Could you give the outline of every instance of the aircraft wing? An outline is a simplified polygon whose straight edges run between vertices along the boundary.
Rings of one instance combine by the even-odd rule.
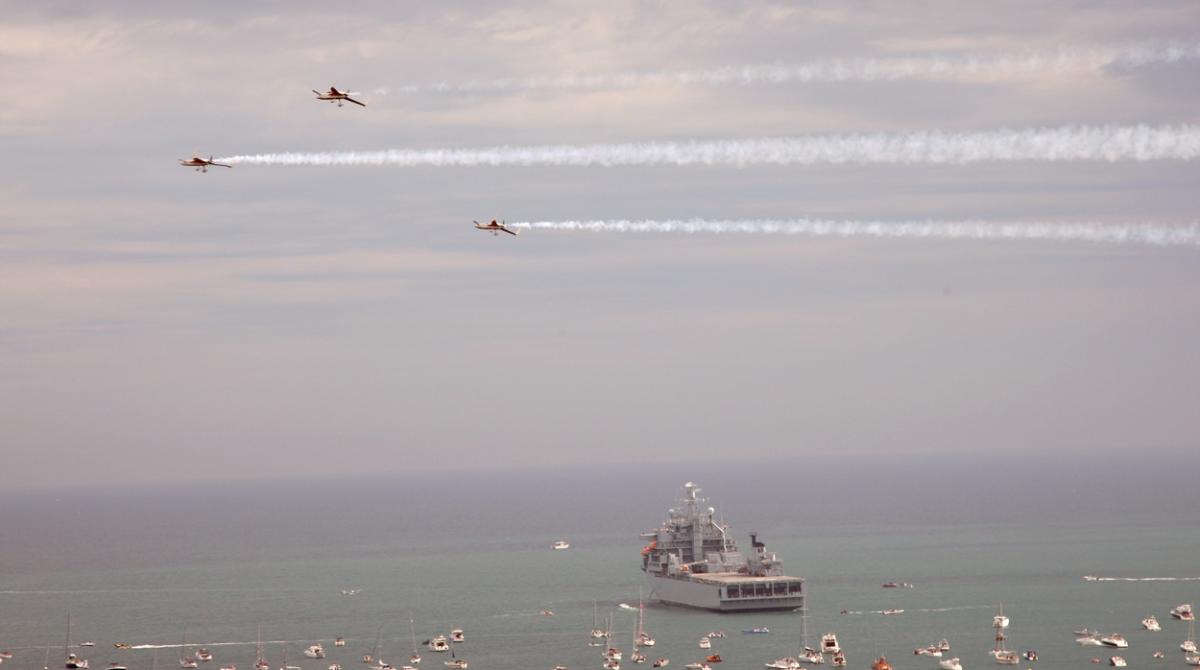
[[[367,106],[363,103],[347,96],[345,100],[364,107]]]
[[[509,229],[505,227],[498,228],[504,232],[505,232],[515,236],[519,234],[519,233]]]

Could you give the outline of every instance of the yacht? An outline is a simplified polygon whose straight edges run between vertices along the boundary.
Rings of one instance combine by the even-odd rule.
[[[450,641],[456,643],[461,643],[465,641],[465,635],[463,629],[459,628],[454,628],[450,633]]]
[[[1017,665],[1020,659],[1018,655],[1015,651],[999,651],[994,654],[994,657],[997,664],[1006,665]]]
[[[593,640],[599,640],[607,638],[607,631],[598,627],[597,612],[597,604],[594,599],[593,606],[593,626],[590,632],[590,635]],[[600,642],[591,642],[589,646],[599,646]]]
[[[570,548],[570,544],[565,540],[557,540],[552,546],[554,550],[565,550]]]
[[[1004,615],[1002,605],[1000,605],[999,612],[993,619],[993,628],[1000,629],[1005,629],[1010,625],[1010,621],[1008,617]]]
[[[620,661],[617,659],[613,659],[609,658],[603,662],[602,667],[606,670],[620,670]]]
[[[444,666],[450,668],[454,668],[458,670],[465,670],[469,666],[468,662],[464,659],[459,659],[455,658],[444,662]]]
[[[317,644],[310,645],[303,653],[306,658],[315,659],[320,659],[325,658],[326,654],[324,648],[320,643],[315,643]]]
[[[327,670],[342,670],[341,665],[337,663],[333,663],[328,666]]]
[[[227,666],[222,666],[221,665],[220,670],[237,670],[237,666],[235,665],[229,665]]]
[[[443,652],[450,651],[450,645],[446,636],[442,635],[436,635],[427,642],[428,649],[435,652]]]
[[[1118,648],[1128,648],[1129,645],[1127,640],[1122,635],[1115,633],[1114,633],[1101,637],[1100,641],[1103,645]]]
[[[635,649],[638,647],[646,647],[655,646],[656,640],[645,630],[645,609],[642,595],[639,591],[638,620],[635,635]]]
[[[993,628],[995,629],[994,648],[990,652],[997,664],[1004,665],[1015,665],[1019,663],[1019,655],[1014,651],[1007,650],[1005,646],[1006,636],[1004,631],[1010,624],[1009,618],[1003,615],[1002,605],[1001,604],[999,614],[993,617]]]
[[[807,613],[805,608],[801,615],[802,627],[801,643],[802,647],[798,659],[801,663],[805,663],[819,665],[824,663],[824,658],[821,651],[814,649],[810,647],[807,635]]]
[[[410,666],[419,665],[422,660],[417,647],[415,632],[415,623],[414,619],[410,617],[410,633],[412,649],[410,657]]]
[[[1123,657],[1114,655],[1110,657],[1110,665],[1113,667],[1127,667],[1127,662]]]
[[[1145,630],[1155,632],[1162,631],[1161,626],[1155,616],[1150,616],[1142,620],[1141,624]]]
[[[831,632],[823,635],[821,639],[821,651],[826,654],[836,655],[841,652],[841,649],[836,634]]]
[[[111,662],[108,666],[108,670],[129,670],[124,664],[117,662]]]
[[[1162,650],[1157,650],[1152,654],[1152,658],[1157,659],[1161,659],[1165,658],[1165,654]]]
[[[1188,621],[1194,621],[1194,612],[1190,603],[1185,603],[1177,606],[1170,611],[1171,616],[1177,619]]]
[[[795,670],[801,666],[798,660],[792,657],[785,657],[765,664],[765,667],[775,670]]]
[[[952,658],[946,659],[939,661],[939,667],[943,670],[963,670],[960,660],[957,656]]]
[[[704,649],[711,649],[711,640],[707,637],[702,637],[699,641],[699,648]]]

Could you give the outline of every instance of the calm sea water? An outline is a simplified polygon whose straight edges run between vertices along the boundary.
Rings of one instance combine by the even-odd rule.
[[[136,670],[150,670],[152,650],[114,651],[112,643],[177,645],[184,639],[209,646],[216,656],[213,667],[233,663],[250,670],[259,624],[273,668],[287,662],[315,670],[337,661],[348,670],[381,639],[384,658],[401,665],[409,655],[409,617],[416,620],[418,641],[459,626],[467,632],[459,653],[477,670],[600,668],[598,652],[586,644],[596,601],[601,617],[613,615],[619,644],[628,649],[636,616],[617,604],[637,602],[639,532],[659,524],[687,478],[698,481],[744,545],[752,528],[783,558],[786,571],[809,579],[808,632],[814,644],[825,631],[837,632],[853,668],[865,670],[876,654],[886,652],[897,670],[937,670],[936,659],[913,656],[912,649],[947,637],[966,668],[992,667],[990,620],[1000,602],[1012,620],[1011,647],[1038,650],[1042,660],[1021,667],[1085,669],[1105,649],[1076,646],[1070,631],[1083,626],[1125,633],[1132,646],[1123,653],[1132,668],[1184,667],[1178,647],[1187,627],[1166,614],[1179,602],[1200,603],[1200,581],[1088,583],[1082,574],[1130,577],[1200,577],[1200,532],[1190,479],[1169,461],[1124,472],[1059,462],[1021,471],[1001,462],[925,462],[914,463],[757,465],[602,467],[557,471],[227,484],[173,484],[130,491],[82,490],[0,496],[0,647],[16,654],[3,668],[40,668],[48,645],[51,668],[61,668],[67,611],[72,614],[74,641],[95,640],[96,648],[83,651],[97,670],[118,659]],[[763,663],[796,651],[802,620],[794,613],[719,615],[650,604],[647,626],[660,642],[649,654],[668,656],[674,668],[702,658],[697,639],[714,628],[730,633],[713,644],[729,668],[761,668]],[[330,656],[321,662],[302,658],[302,649],[323,640]],[[159,668],[176,667],[177,648],[159,650]],[[1138,621],[1157,614],[1165,632],[1144,632]],[[422,650],[426,670],[441,668],[445,656]],[[888,580],[913,582],[913,589],[882,589]],[[573,543],[568,552],[549,549],[560,536]],[[767,636],[739,635],[739,630],[767,626]],[[905,609],[898,617],[869,613],[890,608]],[[332,648],[335,635],[350,640],[345,648]],[[1166,661],[1151,660],[1155,649],[1167,651]]]

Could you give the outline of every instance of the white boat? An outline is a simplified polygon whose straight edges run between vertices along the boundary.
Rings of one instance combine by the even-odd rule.
[[[716,631],[711,631],[706,634],[706,637],[709,637],[711,639],[715,639],[724,638],[726,635],[723,630],[714,630]]]
[[[195,653],[195,657],[197,661],[204,662],[209,662],[213,660],[213,655],[208,649],[204,648],[199,648]]]
[[[801,639],[801,650],[797,658],[799,662],[816,665],[824,664],[824,658],[821,652],[809,646],[807,635],[807,612],[805,608],[802,612],[801,620],[802,624]]]
[[[237,670],[237,666],[235,665],[229,665],[227,666],[222,666],[221,665],[220,670]]]
[[[557,540],[552,546],[554,550],[565,550],[570,548],[570,544],[565,540]]]
[[[957,656],[952,658],[946,659],[939,661],[939,667],[943,670],[963,670],[960,660]]]
[[[639,643],[642,631],[640,631],[641,623],[641,619],[639,615],[638,626],[634,628],[631,640],[631,652],[629,658],[630,661],[636,664],[640,664],[646,661],[645,655],[640,652]],[[639,600],[639,605],[641,604]]]
[[[773,670],[795,670],[800,667],[800,663],[798,659],[791,657],[784,657],[765,664],[765,667],[770,668]]]
[[[670,663],[669,659],[665,657],[658,657],[651,666],[655,668],[659,668],[666,667]]]
[[[1127,640],[1121,635],[1117,633],[1114,633],[1101,637],[1100,641],[1103,645],[1116,648],[1128,648],[1129,644]]]
[[[940,658],[943,654],[942,650],[936,645],[932,645],[925,647],[921,647],[914,649],[914,655],[925,655]]]
[[[310,645],[303,653],[306,658],[315,659],[320,659],[325,658],[326,654],[324,648],[320,643],[315,643],[317,644]]]
[[[842,651],[835,633],[830,632],[823,635],[821,641],[821,651],[826,654],[836,655]]]
[[[1127,667],[1127,662],[1123,657],[1114,655],[1110,657],[1110,665],[1113,667]]]
[[[429,650],[436,652],[445,652],[450,651],[450,645],[446,636],[442,635],[436,635],[426,642]]]
[[[620,661],[616,659],[613,659],[605,659],[602,666],[605,670],[620,670]]]
[[[1197,653],[1197,646],[1195,640],[1195,625],[1194,620],[1189,620],[1189,627],[1188,636],[1180,645],[1181,651],[1191,654]]]
[[[590,634],[593,641],[589,643],[589,646],[600,646],[601,643],[595,641],[597,640],[605,639],[607,636],[607,630],[598,628],[597,611],[597,604],[595,600],[593,603],[593,625]]]
[[[947,639],[943,638],[936,644],[937,648],[943,652],[948,652],[951,648],[950,644]]]
[[[1186,655],[1184,658],[1185,663],[1192,666],[1196,666],[1200,667],[1200,655]]]
[[[179,660],[179,666],[181,669],[190,670],[198,667],[198,662],[195,657],[187,652],[189,648],[186,641],[186,632],[181,645],[181,657]]]
[[[1170,611],[1171,616],[1177,619],[1188,621],[1194,621],[1194,614],[1192,606],[1190,603],[1185,603],[1177,606]]]
[[[884,615],[896,615],[904,613],[905,609],[888,609],[881,612]]]
[[[462,628],[454,628],[450,633],[450,641],[454,643],[461,643],[465,641],[465,634]]]
[[[1155,632],[1162,631],[1161,626],[1155,616],[1150,616],[1142,620],[1141,624],[1145,630]]]
[[[414,619],[410,617],[410,632],[412,649],[410,657],[410,664],[414,665],[418,665],[422,660],[417,647],[415,632],[415,624]]]
[[[287,649],[286,643],[282,645],[282,656],[283,660],[279,670],[302,670],[299,666],[289,665],[287,661],[287,657],[286,653]]]
[[[80,657],[70,651],[71,645],[71,616],[68,610],[67,619],[67,636],[64,651],[66,658],[63,666],[68,670],[86,670],[89,666],[88,660]]]
[[[444,666],[451,668],[455,668],[459,670],[465,670],[469,666],[468,662],[464,659],[453,659],[444,661]]]
[[[645,630],[645,609],[644,602],[641,591],[639,589],[638,621],[635,636],[635,649],[639,647],[650,647],[656,645],[656,640]]]
[[[256,650],[256,661],[254,666],[255,670],[269,670],[269,665],[263,656],[261,638],[261,625],[258,625],[257,629]]]
[[[344,647],[346,643],[345,638],[338,636],[340,637],[335,638],[334,645],[336,647]]]
[[[689,670],[712,670],[710,666],[705,663],[695,662],[697,663],[690,663],[684,666]]]
[[[1005,631],[1009,626],[1010,622],[1009,618],[1003,615],[1002,605],[1001,604],[999,614],[993,617],[993,627],[995,631],[994,643],[994,647],[990,652],[997,664],[1006,665],[1014,665],[1018,664],[1020,659],[1018,654],[1014,651],[1008,650],[1005,645],[1006,638]]]
[[[711,642],[710,638],[706,637],[701,637],[698,643],[700,649],[711,649]]]
[[[841,668],[846,667],[847,661],[843,653],[840,651],[833,656],[831,663],[831,667]]]
[[[327,670],[342,670],[341,665],[337,663],[333,663],[328,666]]]

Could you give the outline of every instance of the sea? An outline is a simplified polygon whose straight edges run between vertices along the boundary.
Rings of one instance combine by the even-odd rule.
[[[867,455],[795,460],[692,463],[683,451],[640,463],[496,470],[451,467],[385,475],[223,480],[218,476],[120,486],[71,476],[59,488],[0,492],[0,650],[12,652],[1,670],[61,668],[68,650],[88,658],[93,670],[118,662],[134,670],[177,668],[182,646],[206,646],[216,658],[206,666],[252,669],[258,637],[271,667],[362,669],[361,654],[375,652],[397,667],[406,663],[416,638],[424,670],[443,668],[448,656],[426,650],[423,641],[461,627],[466,639],[454,651],[475,670],[599,669],[599,650],[587,645],[594,618],[612,621],[615,645],[630,650],[640,595],[646,599],[646,629],[659,641],[646,655],[669,658],[673,669],[718,652],[724,668],[757,669],[830,631],[837,634],[852,669],[865,670],[882,653],[896,670],[937,670],[938,659],[914,655],[913,650],[946,638],[965,669],[992,667],[993,617],[1003,606],[1011,649],[1038,651],[1022,668],[1083,669],[1118,652],[1132,668],[1180,668],[1187,625],[1167,615],[1180,602],[1200,603],[1200,515],[1193,459],[1130,457],[1115,468],[1109,456],[1024,458],[924,456],[886,459]],[[688,482],[693,480],[744,548],[753,529],[782,560],[786,573],[807,579],[807,616],[797,612],[718,614],[658,604],[642,582],[639,566],[640,533],[660,525]],[[1120,651],[1076,645],[1072,631],[1084,627],[1125,634],[1131,646]],[[301,652],[316,641],[325,645],[327,659],[306,659]],[[710,631],[725,631],[707,653],[697,643]],[[1165,630],[1144,632],[1140,620],[1155,614]],[[559,538],[571,542],[568,551],[550,548]],[[882,588],[889,581],[911,583],[911,588]],[[762,626],[769,634],[742,634]]]

